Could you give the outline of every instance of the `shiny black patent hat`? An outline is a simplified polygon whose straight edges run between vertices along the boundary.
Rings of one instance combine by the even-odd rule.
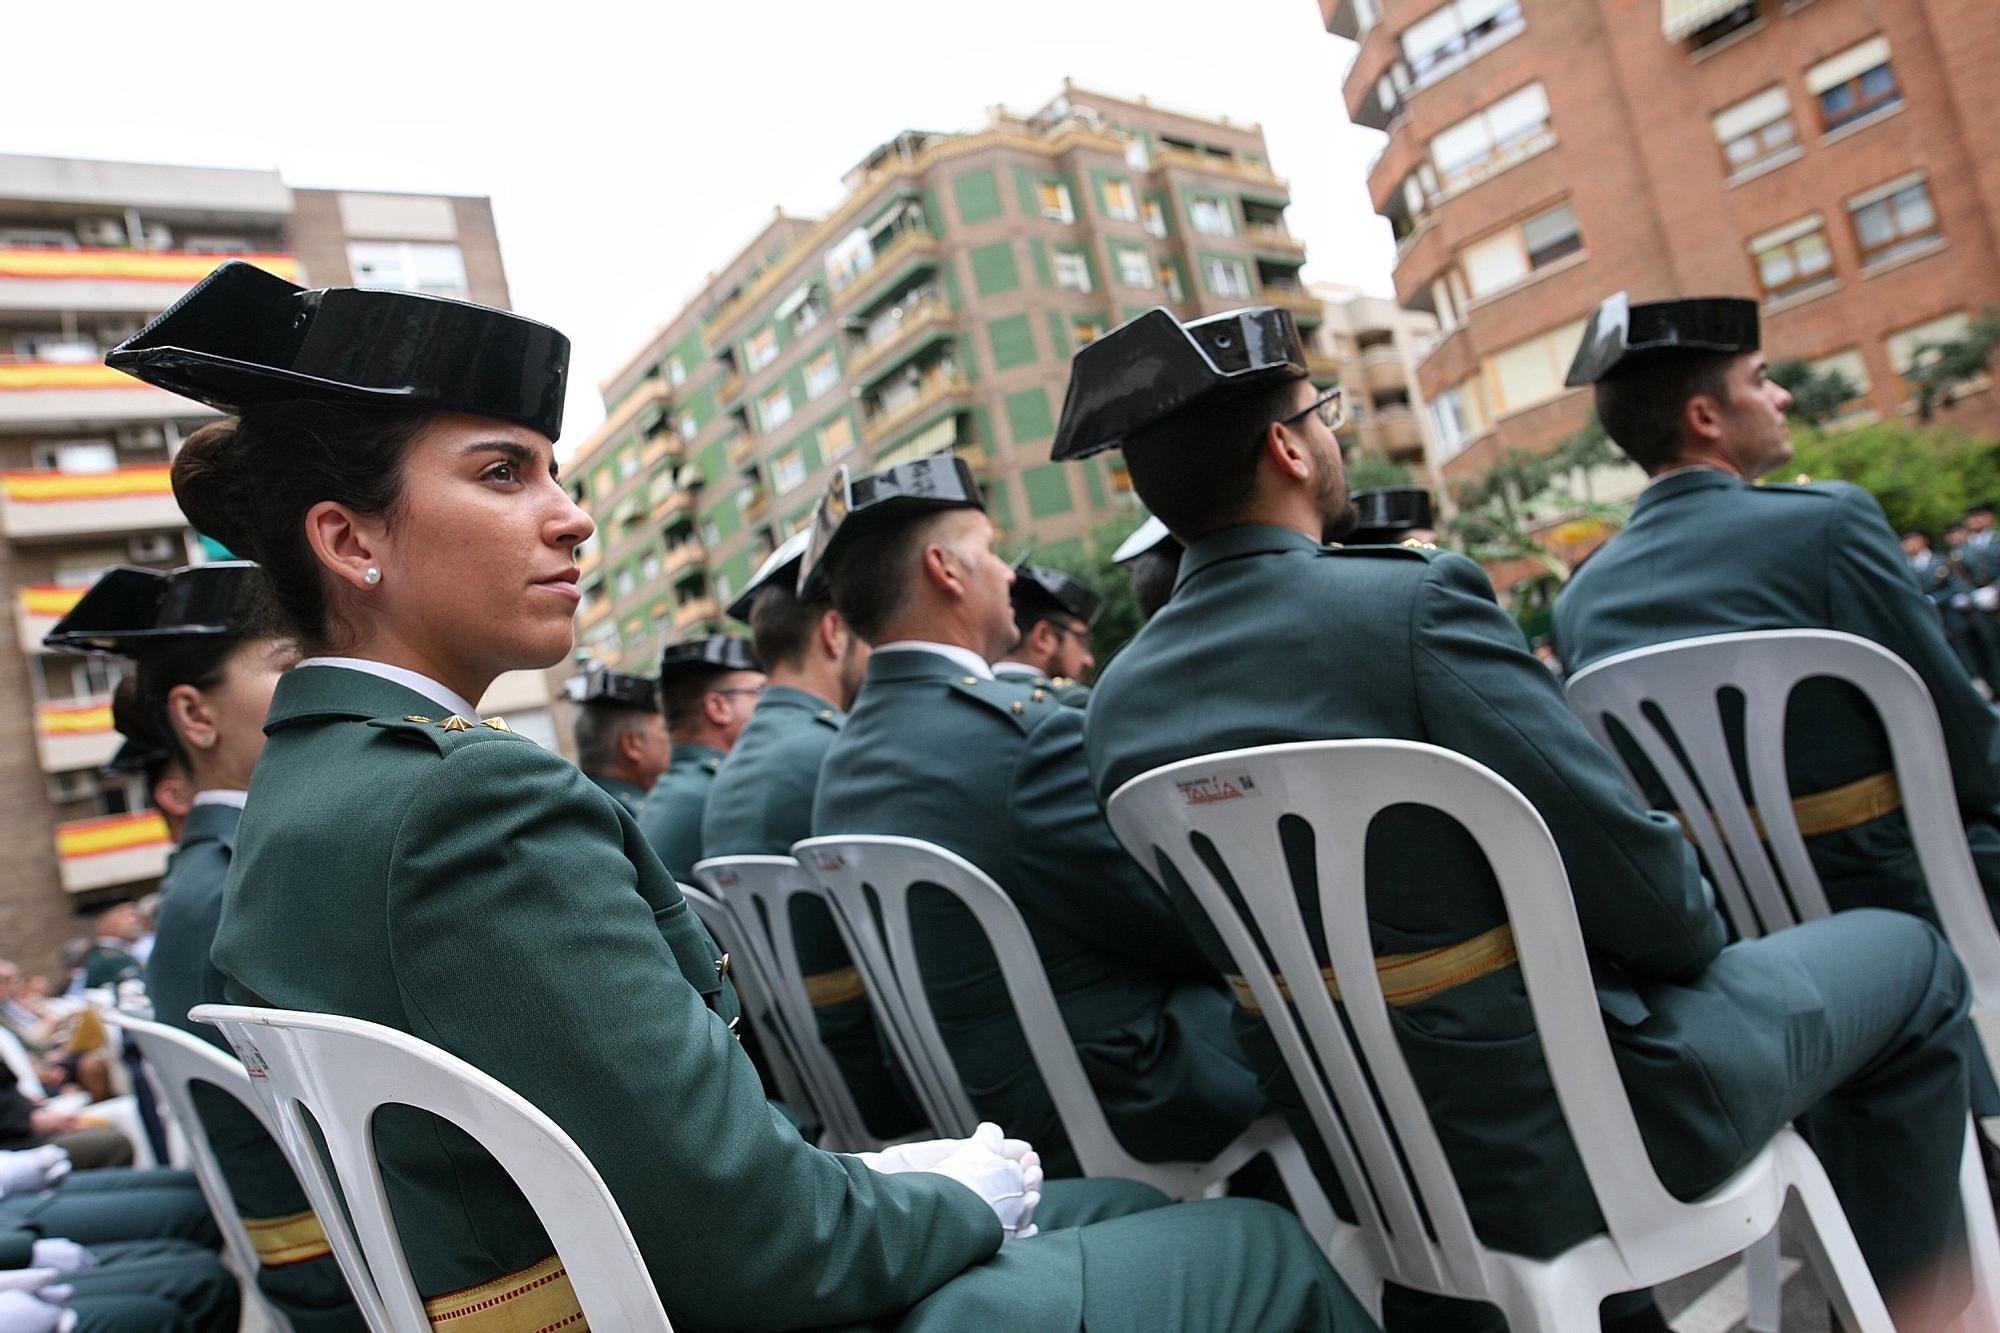
[[[1012,586],[1012,603],[1017,613],[1053,610],[1070,614],[1090,626],[1102,607],[1102,598],[1083,582],[1061,570],[1029,564],[1024,558],[1014,566],[1015,581]]]
[[[508,312],[418,293],[350,288],[304,289],[245,262],[230,260],[217,268],[156,319],[107,355],[106,364],[161,388],[233,413],[256,404],[305,399],[398,408],[465,412],[525,425],[555,440],[561,428],[569,340],[553,328]]]
[[[763,669],[755,657],[748,642],[740,637],[724,634],[712,634],[667,645],[662,655],[659,684],[663,687],[695,672],[759,671]]]
[[[1403,534],[1413,529],[1433,529],[1435,525],[1429,491],[1419,487],[1384,487],[1354,492],[1351,497],[1357,522],[1344,541],[1351,545],[1374,544],[1399,540]]]
[[[140,567],[116,566],[106,572],[44,638],[44,647],[84,653],[130,656],[160,641],[199,637],[245,638],[260,632],[264,600],[261,570],[251,561],[227,561],[181,567],[169,573]]]
[[[1273,381],[1299,379],[1307,374],[1304,346],[1290,311],[1266,306],[1241,309],[1180,324],[1166,308],[1154,308],[1080,349],[1072,359],[1071,378],[1051,452],[1053,461],[1068,461],[1120,446],[1129,435],[1159,422],[1200,399]]]
[[[728,605],[727,615],[747,625],[758,594],[766,587],[775,582],[789,581],[790,586],[796,589],[798,568],[809,543],[812,529],[809,524],[789,537],[766,557],[740,595]]]
[[[968,464],[947,450],[853,479],[844,465],[836,470],[809,524],[811,534],[798,571],[800,596],[824,595],[827,560],[861,536],[899,517],[951,508],[985,508]]]
[[[1624,291],[1604,299],[1591,316],[1565,380],[1567,388],[1593,384],[1609,376],[1643,366],[1654,353],[1684,351],[1738,354],[1756,351],[1761,344],[1757,301],[1744,298],[1714,297],[1684,299],[1633,305]]]
[[[1171,544],[1177,551],[1181,544],[1173,536],[1164,523],[1155,516],[1150,516],[1117,547],[1112,556],[1113,564],[1126,564],[1150,552]]]
[[[125,737],[111,758],[100,767],[100,772],[111,776],[132,775],[150,775],[156,766],[165,762],[171,757],[167,752]]]
[[[569,678],[565,683],[565,695],[571,702],[579,704],[601,703],[614,706],[651,711],[657,708],[657,682],[649,678],[612,671],[600,663],[590,663],[580,675]]]

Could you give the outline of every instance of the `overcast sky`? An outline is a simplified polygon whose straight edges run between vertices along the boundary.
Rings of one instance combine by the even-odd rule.
[[[1031,111],[1057,93],[1066,74],[1081,86],[1264,125],[1274,166],[1292,185],[1291,229],[1310,246],[1305,276],[1390,293],[1391,238],[1367,202],[1363,172],[1383,137],[1347,123],[1339,88],[1354,47],[1324,32],[1314,0],[836,0],[645,4],[354,3],[294,6],[185,0],[172,6],[22,6],[9,16],[8,105],[0,152],[279,168],[290,185],[484,194],[492,196],[515,308],[560,327],[575,342],[565,444],[578,442],[603,415],[595,388],[779,207],[818,214],[841,198],[840,174],[902,128],[975,129],[993,105]]]

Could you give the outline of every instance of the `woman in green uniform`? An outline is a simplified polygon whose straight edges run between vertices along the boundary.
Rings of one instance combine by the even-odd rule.
[[[111,365],[236,413],[236,421],[184,446],[173,467],[176,496],[195,526],[258,562],[286,626],[309,656],[279,682],[237,842],[213,956],[233,1001],[348,1015],[405,1030],[486,1069],[552,1116],[591,1158],[620,1206],[676,1326],[701,1328],[1346,1329],[1370,1325],[1295,1220],[1266,1204],[1226,1199],[1165,1208],[1156,1194],[1116,1182],[1085,1182],[1101,1222],[1062,1228],[1053,1207],[1032,1224],[1032,1157],[987,1138],[871,1160],[813,1149],[767,1101],[733,1034],[738,1005],[721,956],[623,808],[562,759],[475,712],[473,703],[504,670],[545,668],[567,656],[578,597],[575,549],[593,530],[555,478],[567,340],[533,321],[456,302],[383,291],[304,291],[245,265],[229,264],[111,356]],[[377,1115],[377,1144],[413,1276],[436,1322],[459,1333],[565,1324],[579,1308],[544,1231],[499,1167],[464,1134],[406,1107]]]

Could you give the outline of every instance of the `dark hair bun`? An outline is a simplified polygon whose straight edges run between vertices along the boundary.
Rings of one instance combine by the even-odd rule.
[[[193,527],[243,559],[260,560],[252,505],[246,442],[237,418],[225,418],[196,430],[183,444],[172,466],[171,481],[176,501]]]
[[[111,703],[113,726],[120,735],[142,748],[172,754],[176,748],[173,737],[163,729],[163,719],[149,706],[142,692],[137,671],[128,671],[120,680],[113,692]]]

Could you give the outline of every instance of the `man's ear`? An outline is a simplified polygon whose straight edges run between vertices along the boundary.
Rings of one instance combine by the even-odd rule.
[[[1689,397],[1682,409],[1681,422],[1684,431],[1703,441],[1711,442],[1719,439],[1723,432],[1721,417],[1721,405],[1713,395],[1705,392],[1697,392]]]
[[[957,559],[942,543],[930,542],[923,547],[921,568],[924,579],[941,592],[954,600],[962,599],[966,590],[965,581]]]
[[[1283,473],[1297,480],[1304,481],[1310,476],[1315,462],[1302,436],[1294,433],[1285,423],[1273,422],[1266,427],[1262,450],[1264,458]]]
[[[814,636],[823,653],[834,660],[843,660],[851,633],[838,610],[828,609],[821,614],[814,626]]]

